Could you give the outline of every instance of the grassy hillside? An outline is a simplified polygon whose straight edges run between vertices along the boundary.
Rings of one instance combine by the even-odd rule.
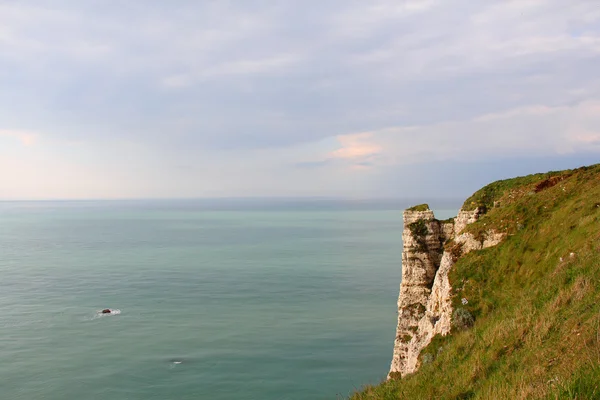
[[[600,164],[573,170],[534,175],[496,182],[483,188],[466,201],[465,207],[486,206],[488,213],[467,229],[479,236],[491,228],[509,234],[504,242],[496,247],[470,253],[460,258],[451,273],[455,308],[463,307],[475,318],[473,327],[461,330],[456,329],[447,337],[436,337],[430,346],[421,354],[422,366],[418,372],[402,379],[385,382],[378,386],[370,386],[352,396],[353,400],[372,399],[600,399]],[[463,297],[469,301],[467,305],[460,304]]]

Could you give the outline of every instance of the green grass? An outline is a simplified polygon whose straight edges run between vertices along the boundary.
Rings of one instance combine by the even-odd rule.
[[[411,207],[407,210],[409,211],[429,211],[430,209],[428,204],[422,204]]]
[[[462,307],[475,318],[472,328],[454,330],[448,337],[436,337],[420,356],[427,359],[418,372],[406,377],[367,387],[352,396],[353,400],[368,399],[600,399],[600,164],[575,170],[540,174],[492,183],[473,195],[465,204],[487,207],[488,213],[466,229],[482,236],[489,229],[505,232],[507,236],[503,243],[495,247],[470,253],[460,258],[450,274],[455,309]],[[467,305],[460,304],[463,297],[469,301]]]
[[[566,175],[572,172],[570,171],[550,171],[552,172],[534,174],[522,177],[515,178],[497,181],[486,186],[475,193],[465,201],[462,208],[465,210],[473,210],[478,207],[482,207],[486,210],[493,208],[495,201],[497,201],[507,192],[520,188],[529,187],[532,183],[537,183],[558,175]]]

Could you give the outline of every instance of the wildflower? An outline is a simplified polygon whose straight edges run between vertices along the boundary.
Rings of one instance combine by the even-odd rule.
[[[462,297],[461,302],[463,305],[467,305],[468,304],[468,300],[465,298],[463,298]]]

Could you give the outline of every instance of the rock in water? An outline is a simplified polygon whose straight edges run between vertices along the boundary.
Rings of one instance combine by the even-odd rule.
[[[111,310],[107,308],[108,309],[103,309],[101,313],[104,314],[108,314],[112,312]]]

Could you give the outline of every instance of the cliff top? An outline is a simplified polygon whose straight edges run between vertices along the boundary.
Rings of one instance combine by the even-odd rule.
[[[478,207],[482,207],[487,210],[493,207],[495,203],[506,194],[516,189],[523,189],[528,188],[532,189],[543,182],[548,181],[556,183],[552,178],[559,177],[564,177],[573,174],[576,170],[567,170],[563,171],[553,171],[545,173],[539,173],[526,176],[497,181],[487,185],[476,192],[465,201],[462,208],[464,211],[473,210]],[[594,168],[594,165],[589,167],[582,167],[582,171],[588,168]]]
[[[400,380],[391,380],[376,386],[369,386],[351,399],[472,399],[526,398],[541,399],[570,398],[600,398],[600,234],[600,164],[573,170],[551,172],[495,182],[479,190],[465,202],[465,209],[483,208],[487,213],[465,229],[476,236],[484,236],[491,230],[506,234],[506,239],[498,246],[472,252],[459,258],[449,275],[452,287],[454,308],[474,320],[473,327],[461,330],[454,329],[447,337],[437,337],[421,354],[422,367],[419,371]]]
[[[428,204],[419,204],[421,205],[416,205],[407,209],[407,211],[429,211],[430,209]]]

